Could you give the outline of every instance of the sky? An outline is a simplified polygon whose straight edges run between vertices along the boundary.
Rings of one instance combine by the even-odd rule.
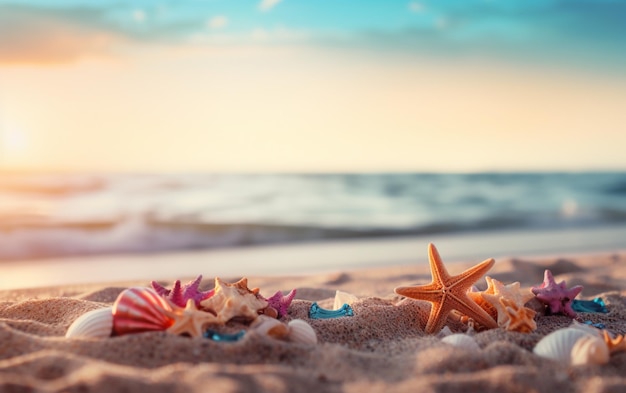
[[[619,0],[447,0],[428,1],[308,0],[174,0],[170,1],[0,0],[0,170],[297,172],[626,170],[626,3]]]

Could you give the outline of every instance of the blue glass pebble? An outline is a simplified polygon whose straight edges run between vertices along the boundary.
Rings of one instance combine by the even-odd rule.
[[[572,306],[573,310],[577,312],[598,313],[608,313],[605,303],[602,298],[596,296],[592,301],[588,300],[580,300],[574,299],[572,302]]]
[[[245,334],[245,329],[233,334],[221,333],[208,329],[210,330],[205,331],[203,335],[206,338],[210,339],[214,341],[225,342],[235,342],[240,340]]]
[[[321,308],[315,301],[311,306],[309,313],[309,317],[312,319],[325,319],[341,317],[354,315],[353,309],[348,304],[344,304],[342,307],[337,310],[329,310]]]
[[[584,324],[592,326],[599,329],[606,329],[606,328],[605,324],[601,323],[593,323],[592,321],[588,320],[583,322],[585,323]]]

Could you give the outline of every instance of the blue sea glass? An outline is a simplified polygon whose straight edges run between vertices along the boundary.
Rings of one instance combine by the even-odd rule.
[[[315,301],[311,306],[309,313],[309,317],[312,319],[325,319],[341,317],[354,315],[353,309],[348,304],[344,304],[342,307],[337,310],[329,310],[321,308]]]
[[[583,322],[585,323],[584,324],[595,327],[595,328],[602,329],[606,329],[606,325],[602,323],[593,323],[592,321],[588,320]]]
[[[580,300],[574,299],[572,302],[572,306],[573,310],[577,312],[598,313],[608,313],[605,303],[601,297],[597,297],[592,300]]]
[[[203,336],[214,341],[225,342],[235,342],[240,340],[245,334],[245,329],[233,334],[221,333],[209,329],[204,332]]]

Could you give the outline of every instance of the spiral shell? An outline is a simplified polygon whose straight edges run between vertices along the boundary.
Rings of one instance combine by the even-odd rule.
[[[571,353],[573,348],[578,340],[585,337],[594,337],[592,334],[584,330],[576,328],[563,328],[555,331],[547,335],[537,343],[533,350],[534,353],[545,358],[556,360],[569,364],[571,361]]]
[[[255,321],[249,326],[254,330],[263,335],[278,339],[287,339],[289,334],[289,327],[285,324],[281,322],[274,318],[269,317],[264,315],[259,315]]]
[[[577,340],[571,350],[571,365],[584,365],[595,364],[599,365],[608,363],[610,355],[609,349],[603,339],[599,338],[600,337],[590,335],[590,336],[583,337]]]
[[[113,331],[115,335],[119,335],[150,331],[158,331],[165,330],[173,324],[172,311],[170,304],[155,291],[149,288],[141,288],[137,287],[124,290],[118,297],[114,303],[112,310],[113,318]]]
[[[474,351],[480,350],[480,348],[476,341],[473,337],[466,334],[451,334],[441,339],[442,342],[458,347],[463,348]]]
[[[288,336],[289,341],[298,343],[307,344],[317,344],[318,340],[316,334],[314,330],[306,321],[299,319],[293,319],[288,324],[289,331]]]
[[[111,306],[90,311],[80,316],[71,324],[66,333],[65,337],[68,338],[78,337],[99,338],[103,338],[110,337],[113,330],[113,316]]]

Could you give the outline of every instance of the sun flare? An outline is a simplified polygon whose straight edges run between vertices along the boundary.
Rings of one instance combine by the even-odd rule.
[[[26,152],[28,144],[27,136],[22,130],[14,127],[8,127],[0,132],[0,154],[6,158],[21,156]]]

